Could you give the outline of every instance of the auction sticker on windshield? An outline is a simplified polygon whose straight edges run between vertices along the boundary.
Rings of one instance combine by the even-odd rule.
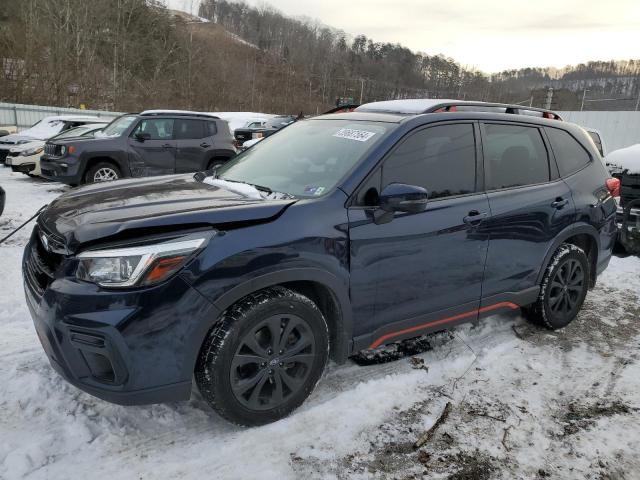
[[[362,142],[366,142],[377,133],[373,132],[362,130],[346,128],[342,128],[332,136],[336,137],[353,140]]]

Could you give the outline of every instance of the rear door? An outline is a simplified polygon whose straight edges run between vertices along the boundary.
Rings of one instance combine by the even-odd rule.
[[[128,140],[129,150],[129,164],[133,176],[149,176],[175,173],[175,159],[176,143],[173,139],[174,119],[144,118],[136,126]]]
[[[570,189],[559,176],[556,164],[552,160],[548,143],[540,127],[525,124],[485,122],[481,124],[487,192],[491,210],[491,218],[482,225],[482,231],[490,236],[489,247],[483,287],[483,304],[496,300],[489,297],[522,291],[535,286],[538,274],[547,252],[558,233],[572,223],[575,209]]]
[[[372,347],[407,336],[416,336],[438,326],[458,320],[473,320],[477,315],[488,243],[486,235],[478,234],[478,228],[489,216],[488,199],[477,180],[478,165],[475,138],[479,133],[472,122],[431,126],[410,134],[389,154],[382,166],[361,188],[354,205],[349,210],[351,258],[351,294],[355,319],[355,334],[360,337],[358,347]],[[374,219],[378,192],[391,183],[402,183],[421,186],[429,191],[429,201],[426,211],[414,214],[396,213],[388,223],[377,223]]]
[[[176,159],[176,173],[194,172],[206,169],[208,159],[211,155],[216,127],[215,123],[207,121],[194,119],[176,119],[175,122],[174,134],[177,148]]]

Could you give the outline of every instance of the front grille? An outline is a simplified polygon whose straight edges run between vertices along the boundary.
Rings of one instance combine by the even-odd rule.
[[[47,155],[57,157],[61,156],[62,148],[62,146],[60,145],[51,144],[47,143],[46,145],[45,143],[44,153]]]
[[[640,175],[636,174],[624,174],[620,176],[621,182],[621,188],[620,192],[621,194],[620,198],[621,206],[623,207],[629,202],[640,199]]]
[[[27,248],[30,248],[27,261],[25,274],[27,280],[35,292],[41,297],[44,292],[54,280],[56,272],[62,261],[63,255],[51,252],[51,244],[47,250],[40,239],[40,231],[37,227],[34,233],[34,237]]]
[[[0,163],[3,163],[8,155],[8,150],[0,150]]]

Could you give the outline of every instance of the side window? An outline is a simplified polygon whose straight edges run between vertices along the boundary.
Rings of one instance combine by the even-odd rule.
[[[547,134],[556,159],[561,176],[567,176],[579,170],[590,162],[591,158],[587,151],[568,133],[565,131],[554,128],[546,128]]]
[[[201,139],[206,137],[204,126],[204,122],[200,120],[178,119],[175,122],[175,133],[174,138],[178,140],[197,139]]]
[[[217,126],[215,122],[210,121],[205,123],[205,136],[210,137],[215,136],[217,133]]]
[[[168,140],[172,138],[173,130],[173,119],[143,119],[133,131],[132,136],[136,136],[138,134],[148,134],[150,140]]]
[[[492,124],[484,124],[483,146],[485,161],[485,167],[487,171],[487,190],[492,190],[529,185],[547,182],[550,180],[550,173],[548,153],[540,132],[538,128],[516,125]]]
[[[411,135],[405,140],[399,146],[384,163],[382,173],[383,187],[391,183],[402,183],[420,186],[426,188],[431,199],[471,193],[475,191],[476,175],[476,158],[474,130],[472,124],[447,124],[424,129]]]

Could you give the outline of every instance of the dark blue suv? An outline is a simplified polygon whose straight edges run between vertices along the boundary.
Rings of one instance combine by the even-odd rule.
[[[522,308],[526,315],[550,328],[562,328],[575,318],[589,289],[608,264],[616,236],[615,178],[611,180],[593,143],[581,128],[564,122],[552,112],[505,105],[437,100],[409,100],[367,104],[350,113],[327,115],[297,123],[268,138],[216,170],[199,173],[120,181],[75,189],[54,201],[40,216],[22,261],[26,296],[39,338],[54,368],[72,384],[102,399],[122,404],[140,404],[189,399],[193,378],[205,399],[225,418],[244,425],[264,424],[281,418],[300,405],[313,389],[330,357],[340,363],[359,351],[440,330],[499,311]]]

